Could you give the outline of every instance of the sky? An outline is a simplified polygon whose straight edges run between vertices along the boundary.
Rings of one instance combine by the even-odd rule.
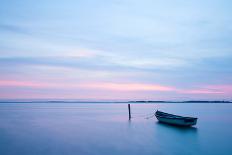
[[[69,99],[92,100],[232,100],[232,1],[228,0],[150,0],[68,0],[64,1],[50,0],[33,1],[29,0],[2,0],[0,7],[0,99]]]

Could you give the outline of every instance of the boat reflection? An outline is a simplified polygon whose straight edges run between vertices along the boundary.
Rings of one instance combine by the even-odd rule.
[[[197,133],[198,128],[196,127],[191,126],[189,127],[181,126],[177,126],[164,123],[160,122],[156,122],[156,125],[158,125],[158,127],[163,129],[170,130],[168,129],[176,131],[183,133]]]

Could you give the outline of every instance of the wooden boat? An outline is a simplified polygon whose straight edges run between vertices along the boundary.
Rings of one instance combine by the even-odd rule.
[[[185,117],[171,114],[160,111],[157,110],[155,114],[156,117],[160,122],[169,124],[173,125],[186,126],[191,126],[196,125],[197,121],[197,118],[191,117]]]

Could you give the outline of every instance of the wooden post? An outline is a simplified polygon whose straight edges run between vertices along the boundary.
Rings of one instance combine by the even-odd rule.
[[[129,121],[131,118],[131,113],[130,104],[128,104],[129,117]]]

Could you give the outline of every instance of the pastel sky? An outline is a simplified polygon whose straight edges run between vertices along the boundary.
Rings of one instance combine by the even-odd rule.
[[[226,0],[130,0],[67,0],[63,1],[51,0],[2,0],[0,7],[0,99],[76,99],[99,100],[232,100],[232,0]]]

